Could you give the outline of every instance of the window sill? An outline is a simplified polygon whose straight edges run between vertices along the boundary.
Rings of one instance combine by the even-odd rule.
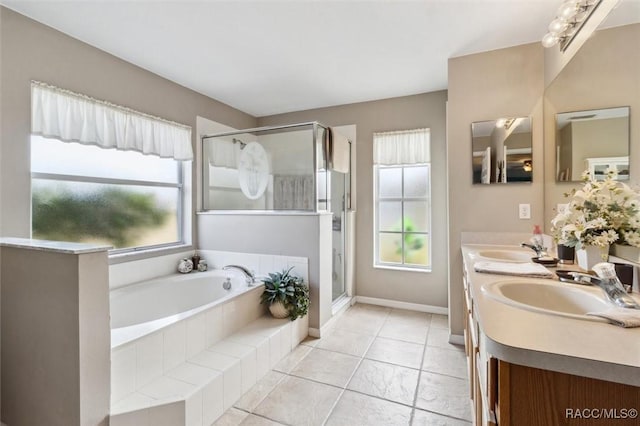
[[[431,273],[432,271],[431,267],[427,268],[414,268],[398,266],[380,265],[373,264],[373,268],[375,269],[392,270],[397,271],[410,272],[427,273]]]
[[[142,260],[156,257],[188,251],[195,251],[193,244],[179,244],[163,247],[159,247],[133,251],[128,252],[109,254],[109,265],[124,263],[132,261]]]

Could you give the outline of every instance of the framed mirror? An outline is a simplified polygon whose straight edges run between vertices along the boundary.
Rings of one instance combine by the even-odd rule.
[[[531,121],[530,117],[511,117],[471,123],[472,141],[472,160],[473,184],[484,184],[522,182],[532,182],[532,144]]]
[[[616,171],[616,180],[629,180],[629,153],[630,107],[619,107],[559,113],[556,116],[556,181],[580,181],[583,173],[587,170],[591,177],[600,180],[604,179],[609,169]]]

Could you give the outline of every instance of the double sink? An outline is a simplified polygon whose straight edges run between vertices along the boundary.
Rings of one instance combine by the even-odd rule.
[[[532,311],[584,320],[601,322],[606,321],[598,317],[587,316],[586,313],[606,310],[613,307],[600,288],[567,283],[561,283],[554,280],[534,279],[530,278],[524,279],[513,279],[496,281],[482,285],[481,290],[485,296],[511,306]],[[524,263],[531,261],[531,252],[516,250],[489,249],[476,251],[473,256],[474,260]]]

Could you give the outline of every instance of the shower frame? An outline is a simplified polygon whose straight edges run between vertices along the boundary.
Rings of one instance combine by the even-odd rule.
[[[318,170],[317,146],[318,140],[318,129],[321,128],[326,131],[330,127],[315,121],[283,125],[268,126],[246,129],[203,135],[201,137],[201,152],[205,153],[204,144],[206,139],[244,134],[274,131],[288,129],[293,129],[299,127],[312,127],[313,134],[312,141],[312,149],[314,167],[313,180],[313,194],[315,202],[315,209],[311,210],[290,210],[256,209],[247,210],[237,209],[222,210],[205,209],[204,204],[206,187],[204,184],[204,169],[207,163],[203,159],[201,167],[202,179],[201,198],[202,196],[202,206],[201,211],[206,212],[214,212],[217,214],[232,214],[236,213],[249,214],[291,214],[291,212],[312,214],[324,211],[319,209],[318,190],[318,178],[317,174]],[[345,205],[351,205],[347,200],[350,195],[350,187],[351,175],[349,171],[345,186]],[[325,171],[330,171],[327,166],[327,157],[326,146],[323,144],[322,150],[325,162]]]

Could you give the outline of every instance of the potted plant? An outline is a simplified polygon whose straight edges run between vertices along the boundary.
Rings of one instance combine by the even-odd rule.
[[[566,210],[558,214],[552,221],[552,233],[557,242],[566,246],[575,247],[579,265],[585,269],[590,269],[593,264],[607,260],[610,244],[617,243],[638,247],[640,246],[640,200],[638,194],[628,186],[615,180],[615,171],[608,171],[606,178],[602,181],[589,178],[586,173],[582,176],[585,181],[583,188],[564,195],[572,198]]]
[[[309,306],[309,288],[303,283],[303,279],[290,273],[293,267],[279,272],[269,273],[267,278],[263,280],[265,287],[261,297],[261,304],[269,304],[269,309],[272,315],[276,318],[285,318],[289,317],[292,321],[307,314]]]

